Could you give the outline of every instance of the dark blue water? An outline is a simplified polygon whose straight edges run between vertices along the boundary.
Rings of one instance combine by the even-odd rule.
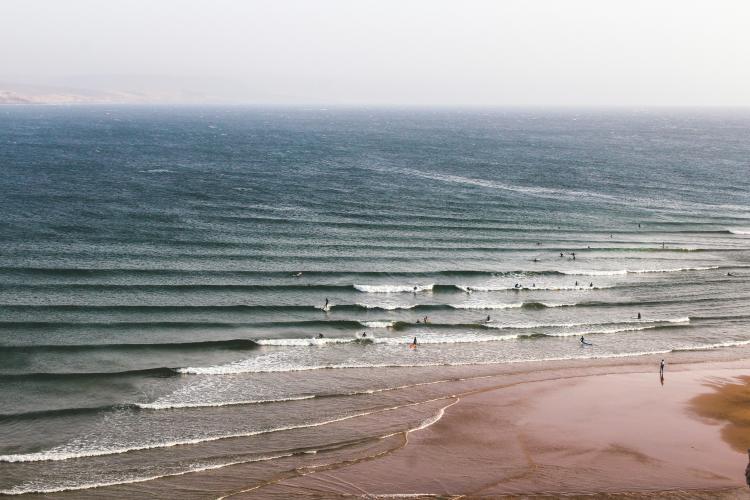
[[[743,111],[575,111],[341,110],[224,108],[20,107],[0,108],[0,400],[0,490],[6,493],[61,490],[137,481],[331,445],[323,429],[381,407],[411,408],[417,395],[400,390],[440,379],[449,367],[484,366],[530,360],[636,357],[648,353],[738,349],[749,343],[750,293],[750,113]],[[230,449],[234,439],[253,439],[252,451]],[[316,428],[315,440],[288,434]],[[405,415],[403,422],[422,421],[419,412]],[[583,334],[594,346],[579,345]],[[407,348],[417,336],[419,348]]]

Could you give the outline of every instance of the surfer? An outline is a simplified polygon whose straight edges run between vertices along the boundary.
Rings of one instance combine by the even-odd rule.
[[[363,332],[361,336],[364,338],[368,337],[367,336],[366,332]]]
[[[581,335],[580,340],[581,345],[592,345],[592,344],[584,339],[584,336],[582,336]]]
[[[576,258],[575,252],[572,252],[571,255],[572,255],[572,259],[575,260]]]
[[[486,322],[490,322],[491,318],[490,315],[487,315]]]
[[[589,287],[592,288],[593,288],[594,284],[593,286],[593,282],[590,282]]]
[[[416,347],[417,345],[417,337],[415,336],[411,345],[412,347]]]
[[[641,319],[641,315],[640,311],[637,315],[637,319],[639,320]]]
[[[413,293],[416,294],[418,290],[418,288],[419,287],[415,286],[413,288]]]
[[[298,272],[293,274],[293,277],[300,277],[304,274],[302,272]]]
[[[561,251],[560,256],[561,258],[565,256],[564,255]]]
[[[317,337],[319,339],[325,338],[323,337],[325,336],[321,333],[319,333]]]
[[[428,318],[426,315],[423,319],[423,323],[426,323],[424,324],[428,323]]]

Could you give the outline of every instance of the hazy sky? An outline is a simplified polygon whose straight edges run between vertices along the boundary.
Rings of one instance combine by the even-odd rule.
[[[220,100],[254,103],[468,105],[750,105],[750,0],[496,0],[492,1],[384,0],[4,0],[0,6],[0,82],[159,92],[190,91]]]

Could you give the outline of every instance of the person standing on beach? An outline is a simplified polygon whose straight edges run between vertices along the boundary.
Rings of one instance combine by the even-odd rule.
[[[664,359],[662,359],[660,363],[660,377],[662,377],[663,379],[664,374],[665,364],[666,364]]]

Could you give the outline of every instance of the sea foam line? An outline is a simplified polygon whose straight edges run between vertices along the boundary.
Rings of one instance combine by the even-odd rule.
[[[270,429],[190,439],[166,441],[166,442],[128,447],[104,448],[76,452],[51,450],[24,454],[18,454],[0,455],[0,462],[14,463],[25,462],[58,461],[79,458],[121,454],[134,451],[138,451],[212,442],[227,439],[247,437],[299,429],[318,427],[374,414],[383,413],[436,401],[447,398],[441,397],[428,400],[394,406],[371,411],[357,413],[329,420],[314,423],[284,426]]]
[[[158,400],[150,403],[135,403],[134,406],[143,409],[158,410],[188,408],[217,407],[245,405],[264,404],[304,400],[316,398],[315,394],[285,398],[258,400],[244,400],[221,402],[199,402],[191,403],[171,402],[159,402]]]
[[[84,483],[77,485],[69,485],[53,487],[38,487],[28,482],[23,485],[16,486],[8,490],[0,490],[0,495],[18,495],[32,493],[44,494],[97,488],[111,486],[144,482],[169,477],[181,476],[192,473],[218,469],[231,466],[271,460],[293,456],[293,453],[262,457],[261,458],[217,464],[207,465],[195,464],[186,470],[177,472],[151,476],[107,481]]]
[[[414,293],[432,291],[434,283],[430,284],[424,285],[372,285],[354,284],[353,287],[359,291],[369,293],[402,293],[407,292]]]
[[[559,361],[591,359],[601,359],[631,357],[635,357],[653,354],[663,354],[672,352],[695,351],[708,350],[746,345],[750,344],[750,340],[742,340],[703,345],[690,345],[658,350],[602,354],[587,356],[550,357],[535,359],[520,359],[478,362],[474,361],[438,363],[416,363],[412,364],[404,363],[364,364],[334,364],[275,368],[267,370],[249,369],[230,369],[226,366],[206,367],[201,369],[195,368],[188,369],[185,373],[195,373],[217,375],[245,373],[283,372],[318,370],[323,369],[402,368],[449,366],[487,365]]]
[[[652,269],[630,270],[626,269],[622,270],[561,270],[560,273],[568,275],[604,276],[610,276],[632,274],[659,273],[679,272],[688,271],[699,271],[719,269],[719,266],[700,266],[698,267],[672,268],[666,269]]]

